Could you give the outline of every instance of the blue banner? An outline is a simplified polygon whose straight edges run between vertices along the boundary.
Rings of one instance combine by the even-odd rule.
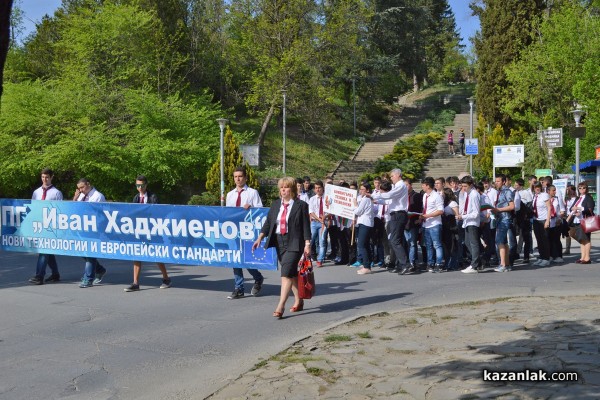
[[[251,249],[268,214],[268,208],[252,208],[248,209],[229,207],[187,206],[152,204],[108,203],[1,199],[1,249],[9,251],[103,258],[220,267],[233,267],[277,270],[277,261],[274,249],[263,250],[262,244],[254,253]]]

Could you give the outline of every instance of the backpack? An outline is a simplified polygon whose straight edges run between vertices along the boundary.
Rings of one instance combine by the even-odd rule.
[[[524,222],[534,217],[534,213],[532,201],[527,203],[523,202],[522,201],[519,211],[517,211],[516,216],[517,220],[521,222]]]

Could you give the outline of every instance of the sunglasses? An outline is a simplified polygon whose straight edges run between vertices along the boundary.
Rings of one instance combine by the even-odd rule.
[[[135,186],[138,188],[144,187],[147,185],[145,184],[136,184]]]

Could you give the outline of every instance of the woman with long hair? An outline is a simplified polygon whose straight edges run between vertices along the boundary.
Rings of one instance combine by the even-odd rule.
[[[584,181],[578,184],[578,190],[579,194],[573,204],[569,209],[569,219],[568,219],[575,229],[576,234],[575,237],[579,242],[581,247],[581,258],[575,262],[581,264],[591,264],[590,254],[591,248],[591,234],[581,231],[581,221],[585,218],[594,215],[593,211],[595,207],[595,203],[588,191],[588,186]]]
[[[303,300],[299,298],[298,287],[298,264],[303,254],[308,258],[310,254],[311,237],[310,220],[307,203],[297,198],[297,192],[296,179],[289,177],[279,179],[278,183],[280,198],[273,201],[264,224],[259,235],[252,247],[253,251],[259,246],[263,238],[268,237],[264,248],[275,247],[281,268],[281,290],[278,304],[272,316],[281,320],[284,312],[285,306],[291,290],[295,298],[294,306],[290,310],[290,312],[302,311],[304,306]]]

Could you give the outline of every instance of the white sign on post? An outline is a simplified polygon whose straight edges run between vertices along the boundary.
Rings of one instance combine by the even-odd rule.
[[[524,145],[507,145],[503,146],[493,146],[493,167],[521,167],[524,162]]]
[[[338,186],[331,184],[325,185],[324,196],[324,212],[353,220],[354,216],[355,202],[357,198],[357,190]]]

